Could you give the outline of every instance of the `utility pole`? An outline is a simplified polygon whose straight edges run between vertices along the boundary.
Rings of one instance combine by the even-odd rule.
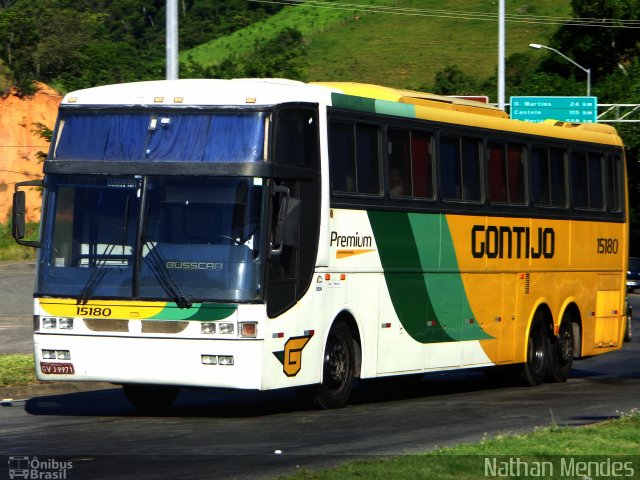
[[[498,55],[498,105],[501,110],[505,111],[505,31],[505,0],[499,0],[499,10]]]
[[[178,79],[178,17],[177,0],[167,0],[166,3],[166,80],[173,80]]]

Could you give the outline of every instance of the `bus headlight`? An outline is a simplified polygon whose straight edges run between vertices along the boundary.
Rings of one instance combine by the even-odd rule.
[[[215,334],[216,332],[216,324],[214,323],[202,323],[201,326],[201,333],[204,334]]]
[[[219,333],[222,334],[233,334],[234,332],[234,324],[232,323],[220,323],[219,326]]]
[[[71,358],[70,351],[66,350],[58,350],[54,353],[56,353],[56,358],[59,360],[71,360]]]
[[[60,329],[73,329],[74,323],[74,319],[72,318],[60,318],[59,320],[59,324],[58,324]]]
[[[57,328],[57,318],[49,317],[44,317],[42,320],[42,328],[45,329],[53,329]]]
[[[232,356],[224,356],[220,355],[219,357],[218,355],[218,364],[221,365],[234,365],[234,357]]]

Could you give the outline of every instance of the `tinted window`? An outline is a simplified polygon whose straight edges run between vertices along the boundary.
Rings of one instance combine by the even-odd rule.
[[[566,172],[565,161],[566,156],[564,149],[534,147],[531,151],[531,171],[532,197],[534,204],[545,206],[566,207]]]
[[[480,142],[476,139],[461,137],[440,136],[440,179],[443,199],[467,201],[480,201],[482,197],[480,159]]]
[[[622,187],[623,178],[621,158],[617,156],[608,156],[606,168],[607,172],[607,206],[608,210],[616,212],[621,211],[622,201],[622,195],[623,191]]]
[[[332,121],[330,125],[329,146],[331,188],[333,192],[348,193],[380,194],[380,187],[379,130],[377,126],[350,122]]]
[[[603,156],[599,154],[591,152],[573,152],[571,158],[572,200],[574,206],[578,208],[583,208],[601,210],[604,204],[603,195]]]
[[[275,161],[282,164],[318,169],[318,139],[316,113],[314,109],[288,108],[279,111],[276,124],[276,140]]]
[[[487,162],[488,172],[489,200],[496,203],[524,204],[525,200],[525,169],[524,146],[515,144],[508,144],[500,142],[490,142],[488,145],[488,157]]]
[[[391,196],[409,196],[421,198],[433,198],[433,189],[431,145],[431,135],[425,132],[404,130],[388,129],[387,140],[388,166],[389,189]]]

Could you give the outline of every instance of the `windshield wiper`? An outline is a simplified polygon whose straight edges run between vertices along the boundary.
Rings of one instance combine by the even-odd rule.
[[[158,280],[161,286],[170,297],[172,297],[176,304],[180,308],[189,308],[193,305],[190,297],[185,296],[175,281],[166,267],[165,261],[161,254],[157,243],[154,245],[148,238],[144,240],[144,246],[148,248],[149,253],[144,258],[148,263],[152,271]]]
[[[104,251],[102,259],[96,263],[92,272],[86,284],[77,300],[77,304],[86,304],[96,287],[107,273],[107,270],[103,268],[113,251],[116,245],[116,241],[119,230],[116,230],[112,239],[107,245]],[[122,257],[124,260],[124,255],[128,230],[127,229],[129,214],[130,195],[127,195],[124,216],[124,223],[121,229],[122,233],[122,239],[120,243],[122,244]]]

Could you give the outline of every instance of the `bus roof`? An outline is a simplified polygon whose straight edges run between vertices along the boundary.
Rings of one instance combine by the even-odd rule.
[[[184,79],[149,81],[100,86],[72,92],[66,95],[62,101],[62,105],[177,106],[262,106],[291,102],[310,102],[406,117],[494,130],[622,146],[622,142],[613,126],[601,124],[575,124],[550,120],[539,124],[509,119],[506,113],[494,106],[474,101],[376,85],[351,82],[329,82],[307,83],[283,79]]]
[[[96,105],[157,106],[212,106],[273,105],[286,102],[314,102],[330,104],[331,91],[327,88],[310,85],[302,82],[283,79],[183,79],[171,80],[146,81],[100,86],[71,92],[62,99],[62,105]]]
[[[451,97],[440,96],[426,93],[351,82],[327,82],[314,84],[328,87],[339,91],[352,98],[363,97],[371,100],[368,105],[358,101],[350,101],[345,97],[342,102],[345,106],[380,113],[387,113],[445,123],[532,135],[621,146],[622,142],[615,129],[611,125],[589,123],[577,124],[549,119],[542,124],[510,119],[506,113],[493,106],[479,102]],[[334,96],[333,105],[341,102]]]

